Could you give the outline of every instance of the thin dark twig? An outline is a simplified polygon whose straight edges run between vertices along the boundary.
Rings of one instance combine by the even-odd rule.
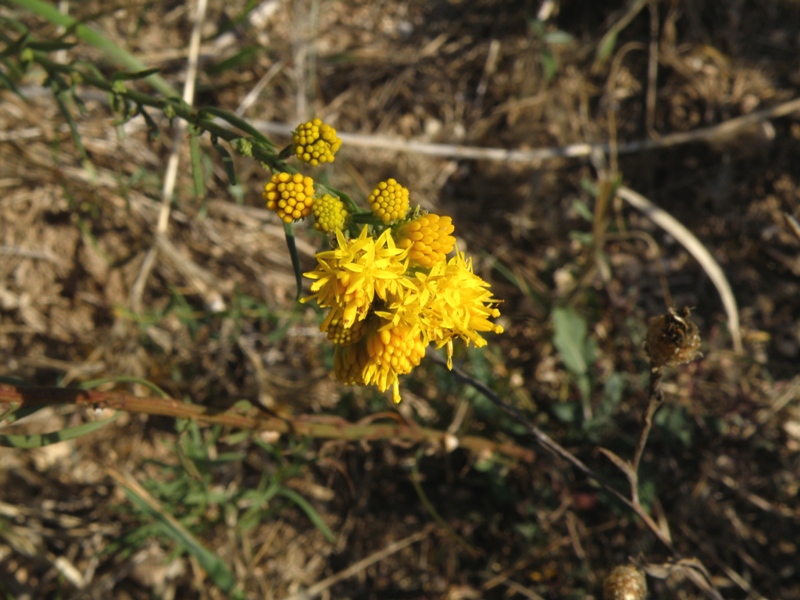
[[[671,541],[645,511],[641,505],[632,501],[616,489],[603,477],[590,468],[573,454],[564,448],[532,423],[516,409],[506,403],[484,383],[474,378],[458,367],[453,366],[452,371],[454,375],[474,388],[481,393],[495,405],[518,422],[524,425],[530,435],[545,449],[567,461],[588,477],[596,482],[605,490],[623,503],[632,510],[671,553],[676,557],[681,557]],[[428,356],[438,363],[446,366],[446,360],[435,352],[427,352]]]
[[[651,369],[648,405],[643,417],[641,433],[635,450],[634,457],[629,474],[631,486],[632,501],[639,505],[638,478],[638,472],[642,456],[652,427],[654,414],[662,404],[663,398],[661,390],[661,382],[663,378],[663,369],[659,367]]]

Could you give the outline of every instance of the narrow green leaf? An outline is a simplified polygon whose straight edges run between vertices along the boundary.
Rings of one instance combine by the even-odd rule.
[[[333,543],[336,538],[317,511],[298,493],[288,488],[280,487],[277,492],[295,503],[300,509],[304,511],[311,521],[320,531],[329,543]]]
[[[237,185],[237,180],[232,156],[227,150],[214,139],[212,139],[212,145],[220,156],[227,175],[229,179],[230,184],[234,186]]]
[[[111,81],[120,81],[144,79],[152,75],[160,72],[162,68],[151,68],[133,72],[123,71],[113,73],[110,78]]]
[[[59,41],[43,41],[31,42],[26,46],[32,49],[43,52],[53,52],[61,50],[69,50],[78,45],[74,42],[68,42],[57,40]]]
[[[190,154],[193,182],[193,188],[195,199],[199,201],[203,200],[205,196],[204,176],[203,172],[198,134],[195,132],[190,135]]]
[[[9,45],[0,53],[0,57],[12,56],[17,55],[21,52],[21,50],[27,46],[28,41],[30,33],[25,32],[16,40]]]
[[[0,416],[0,421],[7,420],[7,424],[10,424],[35,413],[44,408],[44,406],[28,405],[23,405],[23,406],[3,412]]]
[[[8,89],[24,100],[24,97],[17,87],[15,83],[2,72],[0,72],[0,84]]]
[[[596,60],[601,63],[603,63],[611,56],[616,44],[618,32],[615,30],[611,30],[603,37],[598,47],[596,54]]]
[[[134,383],[142,385],[150,389],[163,398],[169,397],[169,394],[155,384],[145,379],[131,376],[117,376],[119,377],[100,378],[83,382],[77,386],[81,389],[91,389],[107,383]]]
[[[585,374],[588,368],[584,352],[586,342],[587,326],[583,317],[570,308],[555,308],[553,312],[553,321],[554,331],[553,342],[568,370],[578,376]]]
[[[140,71],[148,68],[143,63],[125,50],[101,34],[68,15],[61,13],[57,7],[42,0],[10,0],[15,4],[24,9],[36,14],[54,24],[73,30],[78,38],[94,46],[103,52],[108,60],[124,68],[134,71]],[[157,75],[150,75],[147,79],[148,83],[167,97],[180,97],[179,93],[165,80]]]
[[[195,557],[200,565],[208,575],[214,584],[226,593],[231,593],[236,583],[234,575],[217,555],[209,550],[177,522],[151,507],[149,503],[129,487],[124,486],[125,493],[138,508],[160,524],[162,532],[174,541],[179,544]]]
[[[160,138],[160,131],[156,123],[145,109],[141,104],[138,108],[138,113],[142,116],[146,123],[148,132],[148,138],[152,143]]]
[[[53,432],[40,434],[22,435],[0,435],[0,446],[27,449],[37,448],[52,444],[77,438],[93,432],[105,426],[115,420],[122,413],[117,413],[108,420],[87,423]]]

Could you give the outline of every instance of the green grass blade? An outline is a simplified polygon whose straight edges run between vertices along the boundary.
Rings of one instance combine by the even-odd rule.
[[[236,581],[233,574],[219,557],[204,546],[172,516],[159,510],[129,486],[123,485],[125,493],[135,506],[144,513],[148,515],[160,525],[160,530],[168,537],[181,546],[193,556],[208,575],[212,582],[224,592],[229,594],[233,591]]]
[[[333,533],[323,520],[320,514],[310,505],[306,499],[296,492],[290,489],[282,487],[278,489],[278,493],[295,503],[308,517],[311,521],[320,531],[328,542],[332,543],[336,540]]]
[[[107,425],[118,418],[121,413],[117,413],[108,420],[87,423],[80,425],[53,432],[40,434],[22,435],[0,435],[0,446],[5,447],[12,447],[22,449],[28,449],[37,448],[52,444],[77,438],[93,432]]]
[[[80,389],[91,389],[107,383],[134,383],[142,385],[150,389],[163,398],[169,397],[169,394],[155,384],[147,380],[141,378],[130,376],[117,376],[119,377],[100,378],[83,382],[79,385]]]

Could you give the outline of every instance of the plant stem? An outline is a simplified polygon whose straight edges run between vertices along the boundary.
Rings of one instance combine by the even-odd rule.
[[[103,392],[65,388],[31,387],[0,384],[0,406],[16,404],[20,407],[40,407],[56,405],[77,405],[178,418],[189,418],[208,425],[221,425],[245,430],[264,431],[323,439],[356,440],[401,440],[417,443],[428,443],[443,449],[450,449],[460,446],[479,455],[496,454],[529,463],[535,461],[535,454],[532,450],[509,443],[497,443],[478,436],[465,436],[457,437],[443,431],[419,427],[414,424],[399,423],[359,424],[337,419],[314,418],[301,416],[281,418],[261,412],[247,415],[230,410],[221,411],[171,398],[138,397],[122,392]],[[398,418],[392,413],[386,413],[387,417]]]

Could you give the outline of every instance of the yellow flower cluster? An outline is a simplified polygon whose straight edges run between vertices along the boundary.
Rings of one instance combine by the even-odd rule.
[[[329,194],[326,194],[316,200],[313,206],[314,222],[314,229],[328,233],[332,233],[338,230],[343,230],[349,218],[349,214],[341,200]]]
[[[398,247],[409,249],[409,258],[411,265],[421,266],[429,268],[438,263],[444,261],[446,255],[452,251],[455,245],[455,239],[452,235],[454,228],[451,218],[447,216],[441,217],[435,214],[427,214],[415,218],[399,228],[397,233],[398,239],[397,243]]]
[[[359,210],[348,196],[327,194],[315,199],[314,180],[300,174],[281,172],[274,174],[262,194],[268,205],[287,224],[314,214],[314,229],[327,233],[335,243],[333,249],[316,253],[317,267],[304,275],[311,280],[311,295],[300,301],[315,301],[328,311],[320,328],[334,345],[334,376],[347,385],[374,385],[382,391],[392,388],[394,402],[400,402],[399,376],[410,373],[420,363],[428,346],[446,347],[448,367],[452,368],[453,342],[457,337],[467,345],[485,346],[484,332],[502,333],[503,328],[492,321],[500,316],[499,301],[493,296],[488,284],[473,272],[472,262],[459,252],[447,259],[455,247],[454,228],[451,217],[422,212],[418,207],[411,211],[408,189],[392,178],[379,183],[367,198],[371,211]],[[312,165],[331,161],[341,142],[332,127],[316,119],[298,126],[293,135],[293,144],[281,153],[281,157],[295,156]],[[355,222],[361,225],[360,234],[355,227]]]
[[[336,129],[322,122],[318,117],[314,119],[299,125],[293,133],[292,138],[292,144],[294,152],[297,158],[313,166],[317,166],[322,163],[333,162],[336,153],[341,146],[342,142],[337,136]]]
[[[317,254],[318,268],[304,275],[313,281],[311,287],[312,295],[301,301],[315,300],[321,307],[330,309],[321,327],[336,346],[334,357],[334,374],[339,381],[351,385],[374,385],[382,391],[392,387],[394,402],[400,401],[398,376],[409,373],[421,360],[428,345],[432,343],[438,348],[447,347],[448,365],[452,366],[453,339],[458,338],[477,347],[487,345],[481,333],[490,332],[501,333],[503,329],[489,320],[499,317],[498,300],[493,297],[488,284],[472,272],[472,263],[459,252],[448,261],[443,258],[428,268],[410,268],[409,249],[399,248],[388,228],[376,238],[370,235],[368,226],[364,226],[358,238],[350,240],[337,231],[337,248]]]
[[[391,178],[386,181],[379,183],[369,196],[368,201],[373,213],[378,217],[386,224],[405,218],[409,208],[409,190],[401,185],[395,179]]]
[[[314,199],[314,191],[313,180],[298,173],[294,174],[283,172],[273,174],[270,182],[266,184],[262,196],[267,202],[267,207],[275,212],[286,224],[311,215]]]

